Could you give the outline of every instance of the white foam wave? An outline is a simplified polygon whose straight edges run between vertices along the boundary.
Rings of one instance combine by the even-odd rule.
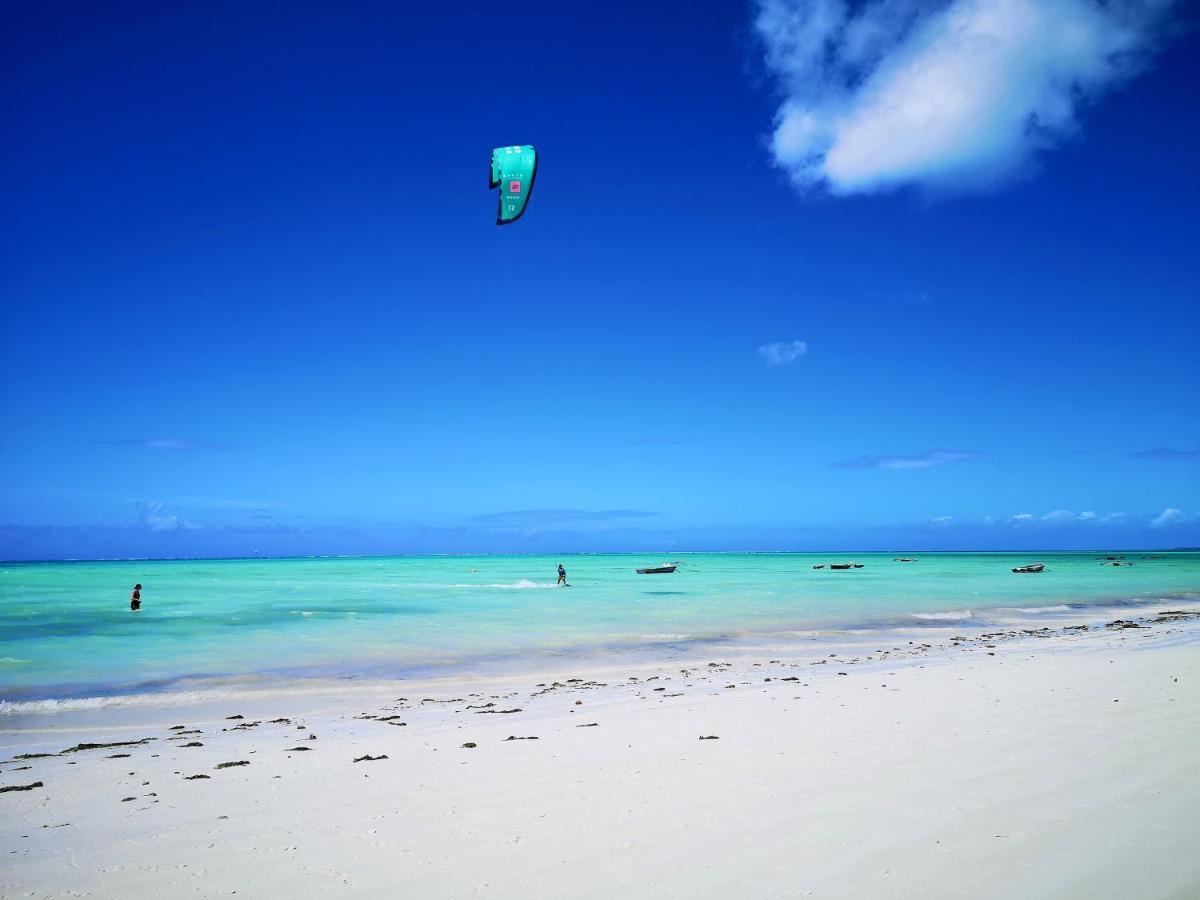
[[[24,701],[14,701],[0,700],[0,717],[39,713],[49,713],[107,709],[112,708],[152,708],[227,699],[237,696],[236,692],[213,691],[209,692],[184,692],[156,694],[144,694],[81,698],[54,698]]]
[[[1014,612],[1026,614],[1038,614],[1047,613],[1068,612],[1072,611],[1072,607],[1067,605],[1054,605],[1054,606],[1023,608],[1005,608],[1001,611],[1008,612]]]
[[[959,611],[954,611],[931,613],[911,613],[912,617],[923,620],[934,621],[959,621],[972,618],[974,613],[970,610],[961,610]]]
[[[29,662],[29,660],[12,657],[0,657],[0,665],[17,665]]]
[[[540,583],[527,579],[522,579],[514,583],[458,584],[451,585],[451,587],[458,588],[477,588],[506,589],[515,590],[553,588],[558,586],[552,583]]]
[[[664,641],[685,641],[690,639],[690,635],[683,633],[663,633],[659,634],[645,634],[640,636],[642,640],[655,642]]]
[[[21,715],[115,709],[148,709],[170,707],[181,707],[288,696],[340,695],[346,691],[345,684],[294,684],[265,686],[254,688],[245,686],[113,695],[100,697],[54,698],[21,701],[0,700],[0,718]]]

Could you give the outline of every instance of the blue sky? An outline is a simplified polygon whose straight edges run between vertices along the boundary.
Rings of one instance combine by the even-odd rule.
[[[942,3],[767,0],[758,4],[527,4],[518,18],[435,5],[120,5],[28,8],[4,36],[3,319],[0,335],[0,558],[685,549],[1162,547],[1200,544],[1200,317],[1196,312],[1200,38],[1183,5],[1151,0],[1101,7],[1089,0],[954,0]],[[524,219],[499,229],[486,172],[492,147],[532,142],[541,153],[537,187]]]

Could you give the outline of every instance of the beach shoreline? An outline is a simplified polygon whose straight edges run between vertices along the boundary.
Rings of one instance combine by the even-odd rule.
[[[564,666],[593,669],[602,675],[610,670],[653,668],[719,653],[734,659],[800,654],[826,646],[851,650],[880,642],[935,642],[961,630],[1054,628],[1069,624],[1094,626],[1119,617],[1137,618],[1158,607],[1200,612],[1200,592],[1188,591],[1171,596],[1106,598],[1092,602],[1022,607],[1000,606],[899,615],[889,621],[827,622],[796,621],[795,626],[781,630],[727,632],[702,635],[676,634],[643,635],[638,642],[587,643],[549,647],[532,647],[523,652],[498,652],[422,664],[379,664],[367,667],[356,661],[323,667],[296,667],[221,674],[191,674],[140,683],[43,685],[0,689],[0,733],[15,718],[31,714],[71,712],[129,706],[160,707],[293,695],[341,696],[376,689],[386,693],[397,683],[432,683],[477,680],[519,681]]]
[[[0,882],[0,895],[151,897],[191,889],[202,895],[381,896],[401,884],[422,895],[729,896],[1183,896],[1200,885],[1200,846],[1189,825],[1200,796],[1200,615],[1165,603],[1128,616],[1080,615],[985,632],[956,625],[886,633],[813,637],[778,647],[695,646],[666,659],[603,656],[536,660],[536,668],[425,679],[326,685],[324,692],[270,692],[0,717],[0,786],[41,786],[3,794],[3,846],[10,864]]]

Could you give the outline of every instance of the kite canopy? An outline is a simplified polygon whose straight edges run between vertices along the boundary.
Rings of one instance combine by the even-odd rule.
[[[500,188],[497,224],[502,225],[516,220],[523,214],[533,188],[537,167],[537,154],[535,148],[529,145],[494,148],[491,159],[490,188]]]

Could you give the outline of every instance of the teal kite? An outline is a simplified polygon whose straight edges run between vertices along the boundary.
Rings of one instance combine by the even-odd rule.
[[[529,145],[503,147],[494,149],[491,157],[490,188],[501,188],[496,224],[501,225],[515,221],[523,214],[532,191],[537,170],[537,154],[535,148]]]

